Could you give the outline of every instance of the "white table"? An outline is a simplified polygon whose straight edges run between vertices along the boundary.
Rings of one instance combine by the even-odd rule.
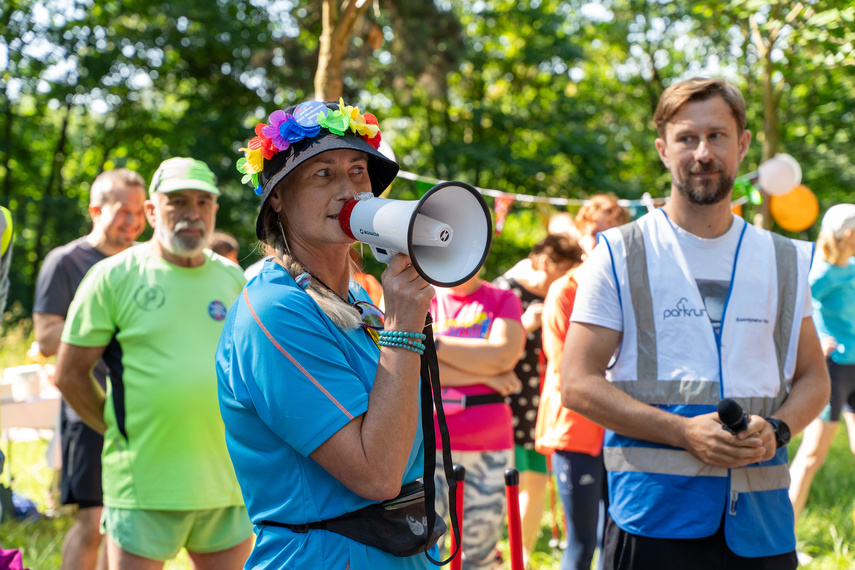
[[[10,397],[0,398],[0,431],[6,438],[6,463],[4,467],[4,478],[11,479],[12,473],[13,442],[17,440],[31,440],[37,438],[49,439],[59,428],[58,424],[60,411],[61,395],[57,390],[42,390],[41,395],[23,400],[15,400]],[[41,433],[47,431],[53,432],[46,437]]]
[[[44,430],[53,430],[57,428],[57,422],[60,406],[61,398],[58,392],[54,393],[43,392],[41,396],[19,401],[8,398],[0,398],[0,429],[7,430],[21,428],[26,428]]]

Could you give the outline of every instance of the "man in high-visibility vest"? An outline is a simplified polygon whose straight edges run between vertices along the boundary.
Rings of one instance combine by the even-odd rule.
[[[696,78],[674,84],[664,91],[653,119],[658,128],[657,151],[671,175],[671,196],[666,205],[627,225],[605,231],[584,266],[566,339],[561,378],[563,404],[607,428],[603,450],[610,500],[603,559],[605,569],[740,569],[793,570],[797,565],[793,510],[788,497],[787,444],[792,434],[800,432],[827,404],[830,392],[828,371],[812,319],[808,278],[813,245],[756,228],[731,212],[730,202],[735,178],[750,143],[744,101],[737,87],[720,79]],[[717,413],[717,406],[726,398],[722,411],[735,410],[735,422]]]

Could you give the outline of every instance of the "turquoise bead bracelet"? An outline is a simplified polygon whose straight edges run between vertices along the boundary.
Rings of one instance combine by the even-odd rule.
[[[421,342],[413,341],[405,341],[386,339],[381,338],[378,343],[378,345],[396,348],[403,348],[421,355],[424,353],[425,347]]]
[[[383,330],[379,332],[380,338],[397,339],[413,339],[424,340],[427,336],[423,333],[411,332],[405,331],[387,330]]]

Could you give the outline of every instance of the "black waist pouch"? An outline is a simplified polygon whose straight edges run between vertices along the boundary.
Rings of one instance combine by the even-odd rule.
[[[371,546],[400,557],[412,556],[430,549],[448,529],[443,519],[436,520],[432,533],[428,537],[428,526],[424,488],[422,482],[417,480],[404,486],[397,497],[381,503],[373,504],[353,512],[328,520],[298,525],[294,525],[263,520],[261,524],[284,527],[296,532],[305,532],[311,529],[321,529],[336,533],[366,545]]]

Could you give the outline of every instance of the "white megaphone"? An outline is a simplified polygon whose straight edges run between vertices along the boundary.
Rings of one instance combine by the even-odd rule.
[[[490,213],[481,194],[470,185],[460,182],[444,182],[429,189],[419,201],[401,201],[375,197],[369,192],[359,194],[345,204],[339,215],[339,223],[346,235],[369,246],[378,262],[388,263],[396,252],[406,253],[410,258],[414,268],[426,281],[441,287],[452,287],[465,282],[475,275],[483,265],[491,244],[492,228]]]

